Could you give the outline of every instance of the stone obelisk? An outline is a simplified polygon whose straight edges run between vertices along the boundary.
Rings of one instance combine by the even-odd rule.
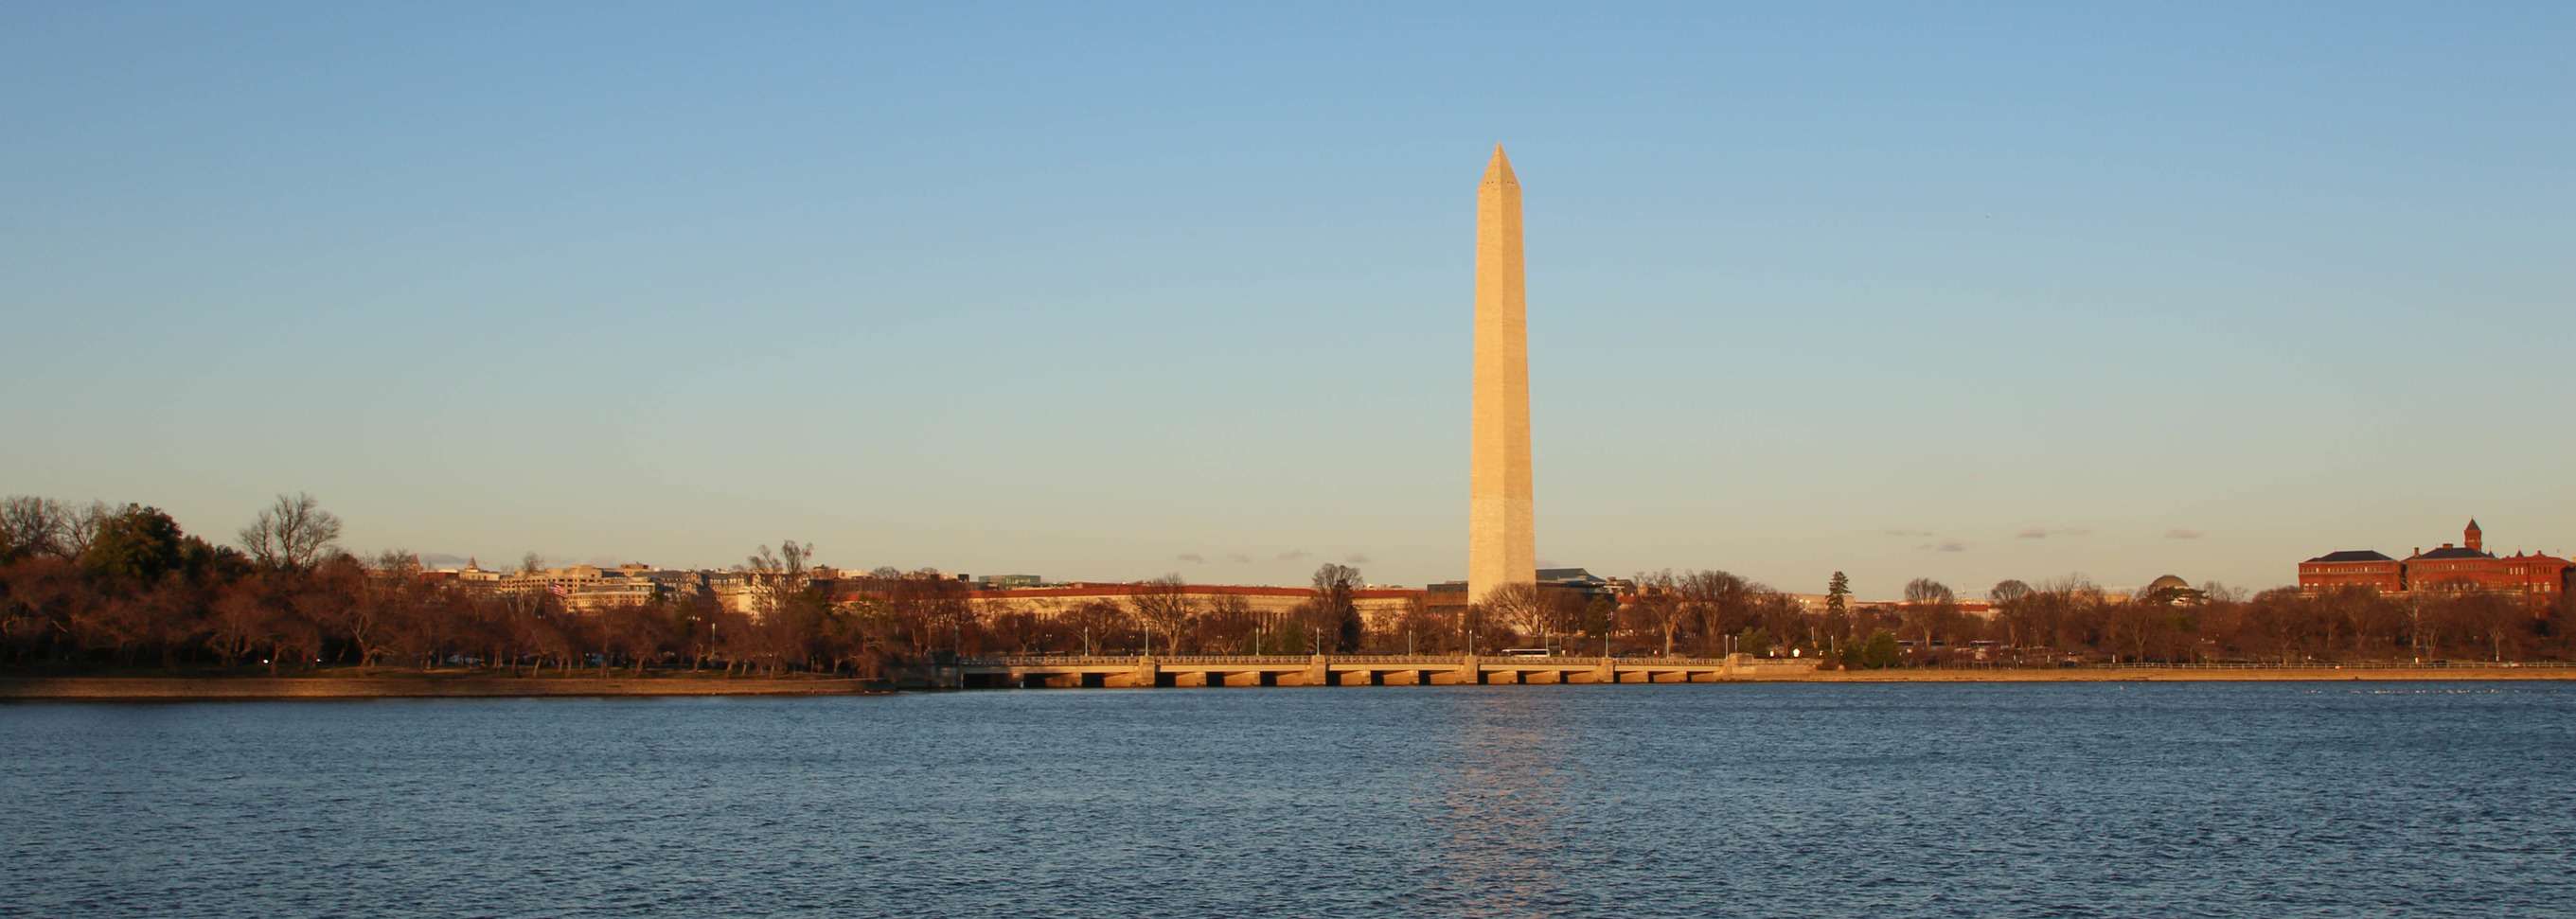
[[[1498,143],[1479,188],[1476,263],[1468,596],[1475,603],[1500,586],[1536,581],[1529,422],[1527,340],[1521,209],[1521,190],[1502,147]]]

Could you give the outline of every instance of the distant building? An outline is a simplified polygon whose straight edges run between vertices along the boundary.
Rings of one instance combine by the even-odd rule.
[[[1636,585],[1628,579],[1600,577],[1583,568],[1562,567],[1558,568],[1535,569],[1535,582],[1540,588],[1577,593],[1586,604],[1597,598],[1607,598],[1617,602],[1625,602],[1622,598],[1635,593]],[[1436,613],[1456,612],[1465,609],[1470,603],[1468,581],[1430,583],[1422,592],[1424,609]]]
[[[655,568],[641,563],[627,563],[611,570],[588,565],[491,575],[493,589],[504,595],[551,594],[560,599],[565,609],[577,612],[594,612],[618,606],[641,605],[659,600],[693,595],[708,588],[707,574],[696,571]],[[470,582],[474,573],[470,568],[459,578]]]
[[[2168,606],[2198,605],[2206,602],[2207,597],[2205,592],[2190,586],[2188,582],[2175,575],[2168,574],[2159,577],[2138,591],[2135,595],[2140,602]]]
[[[2304,593],[2315,594],[2346,587],[2364,587],[2383,593],[2484,590],[2517,594],[2534,604],[2548,602],[2569,589],[2576,562],[2543,553],[2521,553],[2500,557],[2484,551],[2482,528],[2472,519],[2463,532],[2463,544],[2446,543],[2429,552],[2419,549],[2402,561],[2372,550],[2341,550],[2300,563],[2299,584]]]
[[[965,595],[977,614],[1026,613],[1050,619],[1091,603],[1104,602],[1126,606],[1128,599],[1147,589],[1147,585],[1135,583],[1075,583],[1005,589],[975,589]],[[1288,614],[1313,597],[1311,589],[1290,587],[1204,585],[1192,584],[1181,586],[1179,593],[1202,612],[1223,603],[1241,602],[1243,609],[1258,614]],[[1352,597],[1365,629],[1387,628],[1419,607],[1425,591],[1397,588],[1373,588],[1354,591]]]
[[[2303,592],[2313,594],[2345,587],[2365,587],[2384,593],[2397,593],[2406,590],[2403,563],[2375,550],[2339,550],[2299,563],[2299,583]]]
[[[1469,605],[1467,581],[1434,582],[1425,586],[1422,601],[1425,609],[1431,613],[1442,614],[1463,612]]]
[[[468,563],[463,569],[447,569],[425,570],[419,573],[423,583],[438,585],[458,585],[470,590],[488,593],[496,588],[503,575],[499,572],[482,570],[473,558],[469,558]]]
[[[1635,584],[1627,579],[1599,577],[1582,568],[1547,568],[1536,571],[1537,582],[1541,587],[1576,593],[1587,604],[1595,600],[1606,599],[1616,602],[1620,596],[1635,593]]]

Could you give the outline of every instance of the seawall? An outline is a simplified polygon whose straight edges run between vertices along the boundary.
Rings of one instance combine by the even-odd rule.
[[[1775,678],[1771,681],[1882,683],[1917,682],[2115,682],[2140,681],[2199,682],[2497,681],[2576,680],[2576,666],[2558,665],[2458,667],[2436,666],[2286,667],[2101,667],[1960,669],[1922,668],[1846,671],[1821,671],[1806,675]]]
[[[885,680],[696,676],[628,677],[569,676],[541,677],[381,675],[362,677],[0,677],[0,699],[111,700],[340,699],[367,698],[458,697],[746,696],[841,695],[890,692],[893,685]]]

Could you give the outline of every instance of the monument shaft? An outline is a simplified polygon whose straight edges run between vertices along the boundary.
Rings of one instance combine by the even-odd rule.
[[[1476,269],[1468,591],[1471,601],[1481,602],[1492,590],[1511,583],[1533,583],[1536,569],[1529,424],[1527,339],[1520,187],[1501,146],[1497,147],[1479,188]]]

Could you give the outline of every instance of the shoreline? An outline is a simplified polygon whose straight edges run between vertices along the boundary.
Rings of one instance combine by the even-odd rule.
[[[409,673],[356,676],[110,676],[0,677],[0,700],[107,701],[271,700],[397,698],[675,697],[861,695],[893,693],[892,681],[825,677],[623,676],[522,677]]]
[[[1926,682],[2218,682],[2564,681],[2576,679],[2576,667],[2558,665],[2465,667],[2380,665],[2361,667],[2230,668],[2109,667],[2048,669],[2044,668],[1976,670],[1931,668],[1848,671],[1821,671],[1805,675],[1762,680],[1766,682],[1831,682],[1864,683]]]
[[[188,701],[404,698],[684,697],[866,695],[895,693],[897,681],[847,678],[693,675],[519,677],[415,672],[356,675],[282,676],[78,676],[0,677],[0,701]],[[1952,669],[1924,668],[1745,676],[1716,681],[1731,683],[2030,683],[2105,682],[2512,682],[2576,680],[2576,666],[2478,667],[2403,666],[2218,669],[2134,667],[2043,669]]]

